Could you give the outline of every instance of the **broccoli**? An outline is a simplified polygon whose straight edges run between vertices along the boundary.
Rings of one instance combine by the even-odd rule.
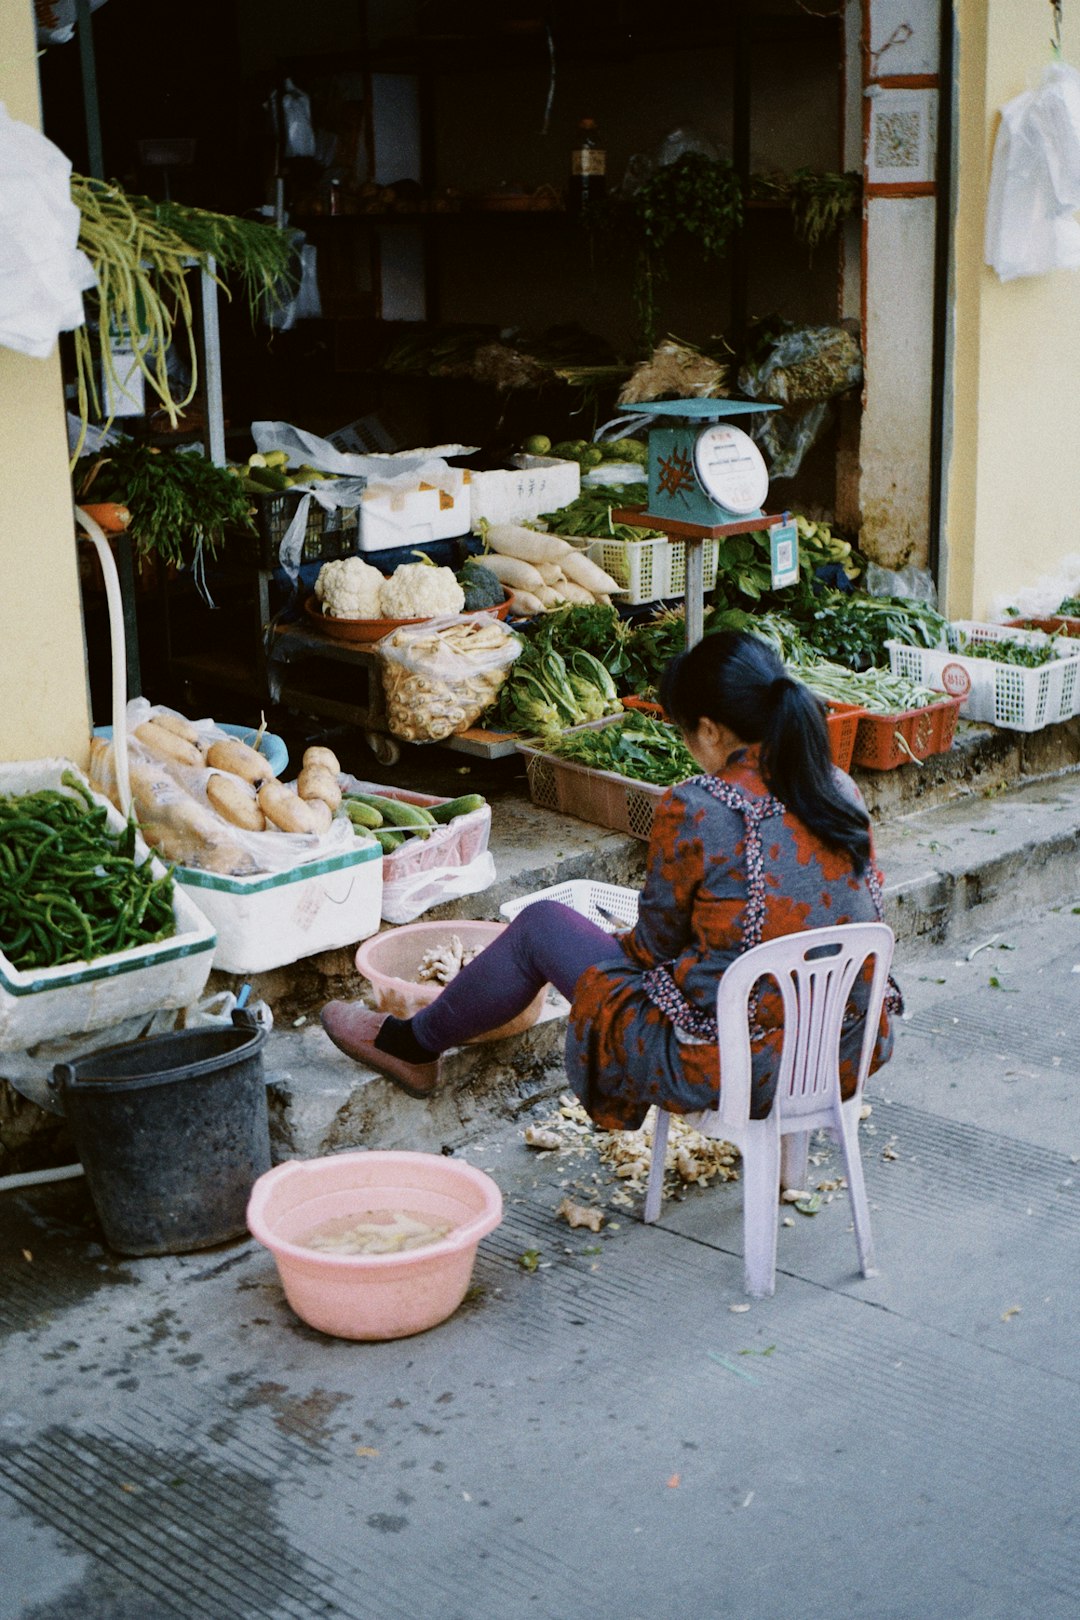
[[[465,594],[464,609],[468,611],[501,606],[506,596],[505,587],[492,571],[470,558],[459,571],[456,577]]]

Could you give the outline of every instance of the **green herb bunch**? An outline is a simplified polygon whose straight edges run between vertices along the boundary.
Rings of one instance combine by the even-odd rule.
[[[156,555],[180,567],[195,564],[204,554],[215,558],[229,528],[254,531],[250,500],[237,476],[211,462],[200,450],[161,449],[124,440],[101,454],[81,458],[76,467],[73,485],[78,502],[116,501],[128,508],[132,516],[129,531],[140,556]]]

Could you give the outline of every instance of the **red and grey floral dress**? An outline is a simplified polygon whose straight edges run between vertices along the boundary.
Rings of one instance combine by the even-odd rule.
[[[637,1129],[653,1102],[677,1114],[715,1107],[720,1081],[714,1006],[718,978],[738,954],[764,940],[817,927],[871,920],[881,917],[881,878],[872,858],[866,872],[857,878],[846,855],[827,846],[770,794],[760,774],[757,746],[738,750],[718,776],[702,775],[675,786],[661,800],[655,816],[637,924],[612,945],[623,953],[586,970],[576,988],[566,1038],[566,1074],[591,1116],[604,1129]],[[761,1118],[772,1106],[781,1040],[782,1006],[776,987],[766,980],[757,1007],[753,1062],[752,1112]],[[854,1088],[864,1020],[856,1015],[847,1019],[841,1049],[841,1083],[845,1095]],[[876,1069],[892,1055],[891,1015],[884,1010],[871,1068]],[[857,800],[859,790],[844,776],[845,789]],[[852,999],[857,1014],[861,986],[857,982]]]

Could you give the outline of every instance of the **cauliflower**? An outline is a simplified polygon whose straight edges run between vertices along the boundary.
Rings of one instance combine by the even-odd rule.
[[[384,579],[380,571],[354,555],[346,558],[329,561],[320,569],[314,588],[316,597],[322,602],[324,614],[336,618],[377,618],[381,617],[380,594]]]
[[[464,605],[464,593],[451,568],[418,562],[401,564],[388,579],[382,581],[380,599],[382,616],[389,618],[421,618],[460,613]]]

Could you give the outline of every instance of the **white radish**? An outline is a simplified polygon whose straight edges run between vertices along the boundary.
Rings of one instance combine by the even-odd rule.
[[[561,565],[568,580],[583,586],[595,595],[599,593],[608,594],[626,589],[582,552],[573,549],[570,555],[561,560]]]
[[[570,551],[574,549],[567,540],[512,524],[495,524],[488,527],[486,533],[486,542],[491,549],[503,555],[514,557],[533,564],[544,562],[558,562]]]
[[[565,579],[559,584],[558,588],[567,602],[574,604],[592,604],[595,600],[593,593],[583,586],[571,580]]]
[[[481,559],[483,566],[488,568],[505,585],[514,590],[525,590],[535,594],[546,585],[543,577],[532,564],[521,559],[496,553],[485,553]]]
[[[541,562],[534,565],[545,583],[551,586],[558,586],[566,577],[562,568],[558,563],[546,562]]]
[[[533,593],[522,590],[511,590],[510,608],[514,613],[524,616],[532,616],[544,612],[544,604]]]

